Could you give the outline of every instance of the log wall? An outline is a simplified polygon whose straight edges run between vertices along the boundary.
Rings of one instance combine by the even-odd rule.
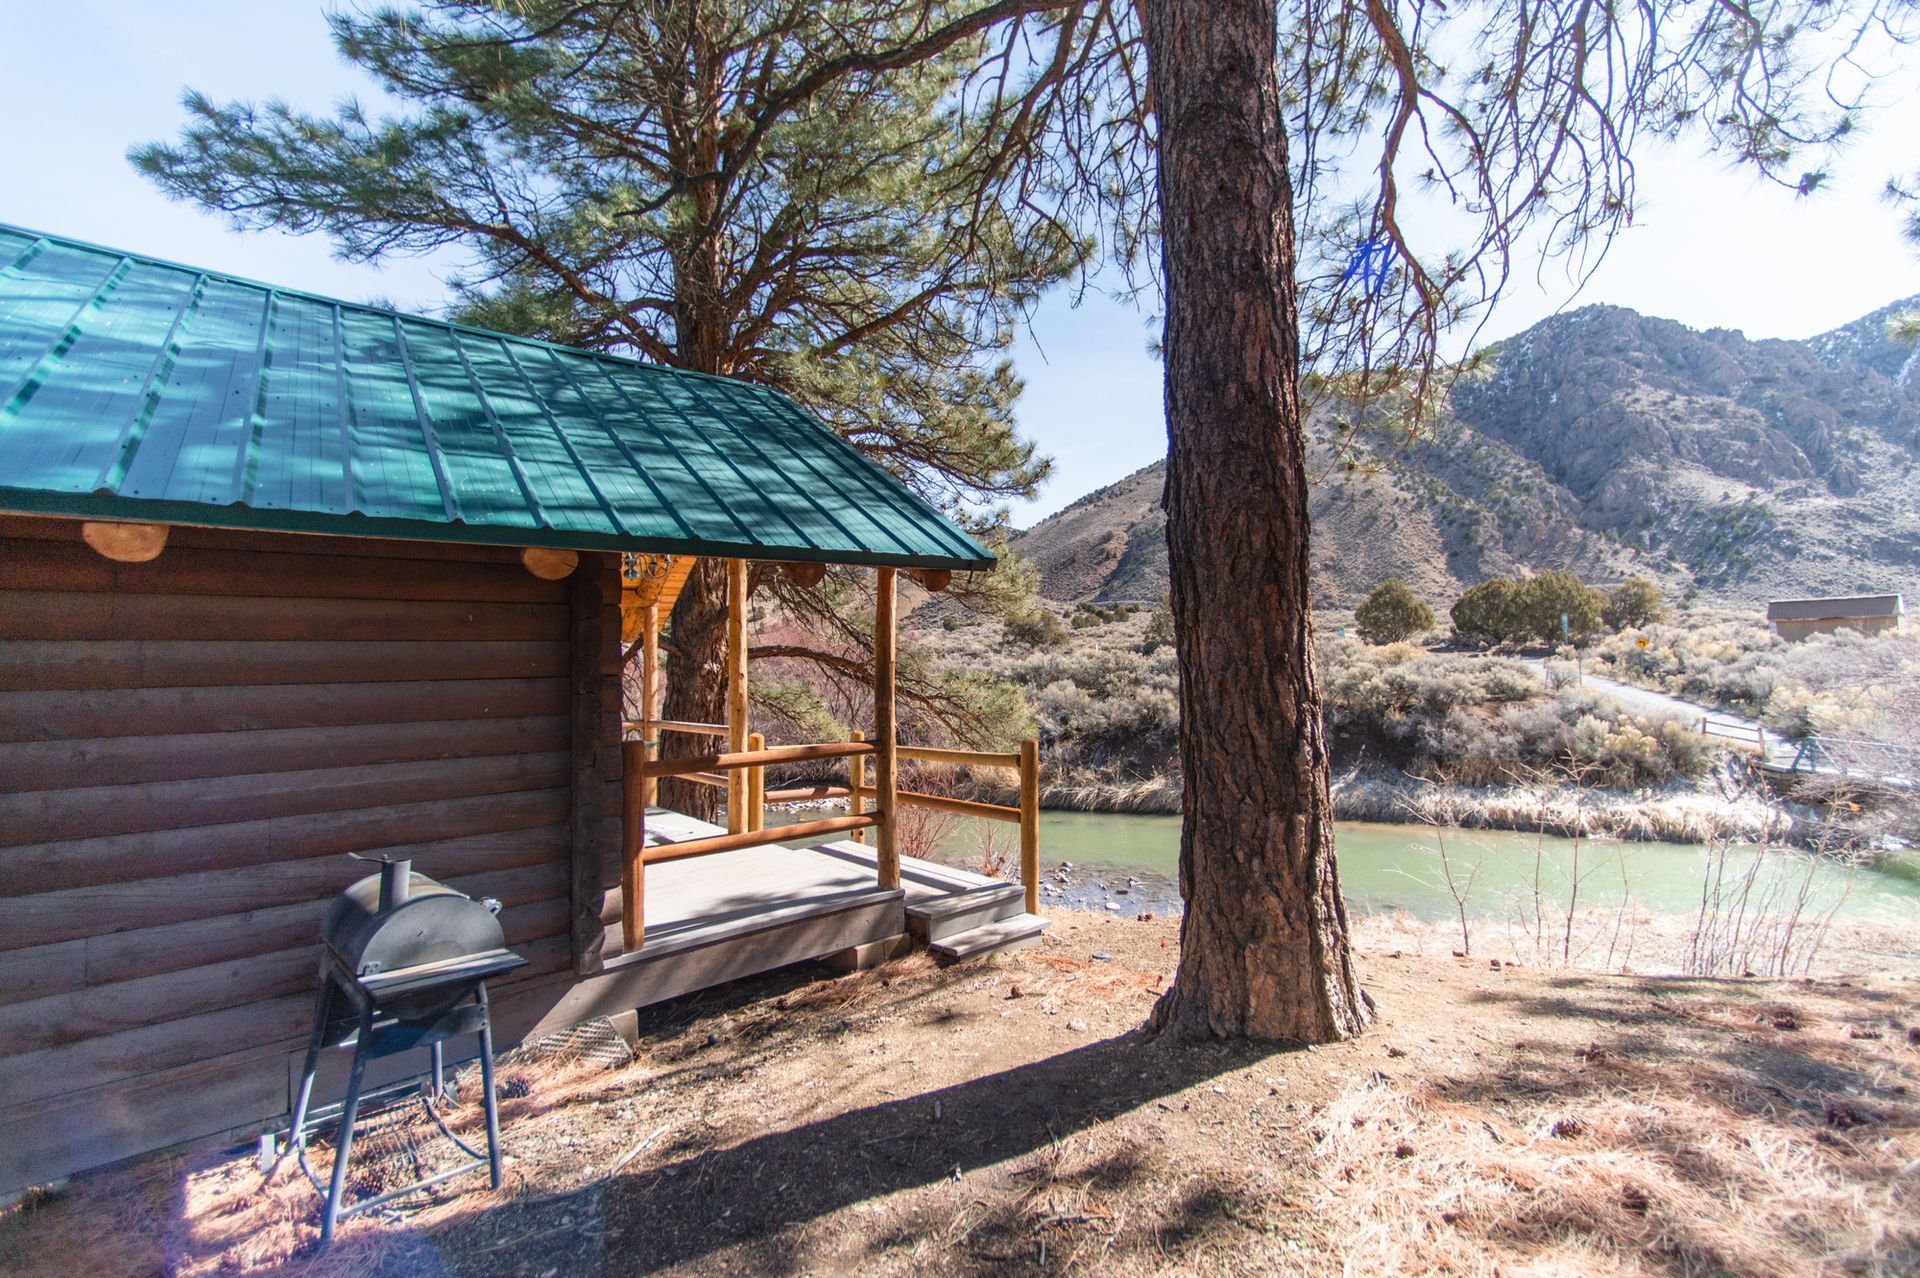
[[[176,529],[163,555],[147,564],[112,563],[85,547],[73,522],[0,518],[0,1191],[286,1112],[290,1067],[310,1022],[320,920],[332,895],[367,871],[348,852],[411,855],[418,871],[503,903],[508,940],[533,966],[497,992],[509,1004],[563,999],[573,971],[595,971],[604,904],[598,867],[618,846],[619,629],[617,557],[585,554],[573,578],[541,582],[504,549]]]

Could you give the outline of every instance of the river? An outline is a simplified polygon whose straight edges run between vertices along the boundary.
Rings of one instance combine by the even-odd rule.
[[[1351,909],[1366,912],[1401,910],[1422,920],[1450,919],[1456,913],[1441,855],[1443,845],[1471,917],[1499,916],[1536,888],[1551,901],[1565,903],[1578,876],[1580,907],[1613,908],[1625,897],[1650,914],[1690,913],[1698,909],[1712,853],[1701,845],[1569,839],[1520,833],[1345,822],[1337,826],[1336,847],[1344,893]],[[1050,898],[1098,908],[1109,903],[1128,911],[1177,912],[1178,817],[1045,811],[1041,818],[1040,861]],[[1920,927],[1920,882],[1909,876],[1866,867],[1850,868],[1776,850],[1757,870],[1755,900],[1766,885],[1806,883],[1816,910],[1838,903],[1835,919],[1910,929]],[[936,857],[977,869],[984,822],[957,820],[946,830]],[[1723,891],[1753,868],[1759,848],[1737,848],[1719,869]],[[1017,838],[1011,825],[991,829],[995,850],[1017,862]],[[1007,878],[1017,874],[1017,863],[1002,871]]]

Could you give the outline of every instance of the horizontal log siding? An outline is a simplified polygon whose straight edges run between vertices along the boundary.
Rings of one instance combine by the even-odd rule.
[[[606,749],[580,747],[618,741],[618,577],[613,556],[582,556],[598,614],[581,626],[574,583],[537,580],[503,549],[175,529],[164,554],[148,564],[115,564],[80,544],[77,523],[0,517],[0,1190],[285,1112],[288,1053],[300,1047],[310,1014],[319,921],[333,895],[366,870],[346,853],[412,855],[419,871],[502,902],[509,941],[533,966],[503,990],[561,975],[574,962],[576,796],[585,777],[607,785]],[[603,634],[605,688],[589,699],[569,694],[582,633]]]

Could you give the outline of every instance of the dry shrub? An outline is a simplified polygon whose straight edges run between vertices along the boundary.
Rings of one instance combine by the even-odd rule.
[[[1789,644],[1752,616],[1718,617],[1695,614],[1672,625],[1653,625],[1607,638],[1592,655],[1602,674],[1765,720],[1773,728],[1793,737],[1819,732],[1850,736],[1876,736],[1871,720],[1886,688],[1907,686],[1920,664],[1920,636],[1911,630],[1865,635],[1850,630]]]
[[[997,825],[983,822],[977,859],[973,869],[984,877],[998,879],[1006,877],[1010,873],[1018,873],[1019,867],[1013,863],[1008,850],[1001,846],[1002,835]]]
[[[1629,971],[1641,975],[1689,975],[1700,937],[1698,916],[1688,913],[1633,910],[1623,920],[1613,908],[1594,908],[1576,913],[1571,945],[1576,968]],[[1805,966],[1806,976],[1829,978],[1864,972],[1905,978],[1920,977],[1920,954],[1914,950],[1911,928],[1862,922],[1831,929]],[[1453,918],[1418,919],[1400,909],[1350,913],[1357,948],[1369,952],[1405,952],[1444,957],[1461,948],[1459,923]],[[1529,933],[1511,913],[1504,919],[1490,916],[1476,923],[1472,936],[1474,958],[1535,967],[1556,967],[1557,943],[1550,954],[1537,933]],[[1625,933],[1613,954],[1616,964],[1605,964],[1608,946],[1623,929]]]
[[[1920,1148],[1917,1116],[1876,1109],[1867,1126],[1846,1130],[1819,1101],[1825,1092],[1789,1094],[1776,1081],[1712,1063],[1682,1059],[1647,1065],[1595,1046],[1573,1074],[1546,1092],[1562,1096],[1515,1123],[1443,1096],[1425,1084],[1403,1087],[1381,1077],[1349,1089],[1320,1115],[1317,1151],[1324,1209],[1346,1243],[1347,1272],[1411,1274],[1901,1274],[1920,1266],[1920,1181],[1911,1165]]]
[[[901,855],[933,861],[952,835],[960,818],[950,813],[902,802],[896,815],[897,844]],[[908,768],[902,778],[901,789],[951,797],[956,789],[953,768],[920,765]]]
[[[1684,724],[1633,716],[1607,698],[1576,689],[1551,690],[1529,667],[1502,659],[1431,653],[1404,645],[1376,649],[1343,638],[1322,638],[1316,649],[1322,675],[1323,703],[1337,767],[1373,758],[1434,781],[1467,786],[1493,785],[1520,771],[1572,766],[1589,774],[1589,783],[1623,791],[1702,775],[1711,761],[1711,752]]]
[[[1047,784],[1044,802],[1050,807],[1161,812],[1178,810],[1176,663],[1172,647],[1143,640],[1150,618],[1143,609],[1128,614],[1124,607],[1111,610],[1113,621],[1073,631],[1064,647],[1024,649],[995,644],[987,626],[921,636],[941,669],[973,671],[1014,686],[1030,706],[1037,727]],[[965,794],[993,802],[1011,793],[1010,774],[982,771],[969,779]]]

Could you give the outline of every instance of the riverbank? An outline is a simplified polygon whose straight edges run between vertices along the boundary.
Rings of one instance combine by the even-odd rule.
[[[1445,784],[1374,767],[1336,770],[1330,786],[1335,819],[1409,825],[1444,825],[1478,829],[1682,843],[1783,841],[1813,847],[1830,828],[1800,806],[1782,802],[1755,784],[1740,789],[1720,775],[1699,782],[1679,781],[1630,792],[1548,783],[1472,786]],[[1176,773],[1128,781],[1042,784],[1042,810],[1093,813],[1179,815],[1183,789]],[[997,779],[982,777],[959,788],[965,796],[999,804],[1017,803],[1017,791]]]
[[[1604,673],[1626,685],[1582,685],[1571,662],[1401,643],[1376,647],[1351,638],[1340,625],[1322,625],[1315,647],[1337,820],[1441,822],[1472,828],[1694,843],[1772,839],[1807,848],[1898,848],[1914,821],[1884,795],[1803,792],[1806,803],[1771,795],[1753,774],[1757,742],[1701,735],[1699,706],[1729,707],[1765,717],[1773,729],[1857,736],[1890,716],[1910,728],[1920,711],[1900,699],[1917,684],[1914,635],[1840,636],[1790,646],[1757,621],[1699,614],[1613,636],[1584,654],[1588,674]],[[937,667],[1000,681],[1018,691],[1033,721],[1006,729],[1039,736],[1043,766],[1043,808],[1082,813],[1177,814],[1181,808],[1177,656],[1148,612],[1079,610],[1046,638],[952,615],[913,632]],[[996,776],[965,780],[960,793],[1003,803],[1013,792]],[[1649,698],[1652,688],[1695,704]]]
[[[1421,830],[1342,823],[1336,834],[1343,897],[1357,938],[1369,949],[1470,957],[1537,968],[1693,976],[1723,974],[1833,977],[1874,973],[1920,978],[1920,953],[1910,940],[1920,921],[1920,889],[1906,879],[1781,847],[1716,849],[1435,828]],[[1171,817],[1081,816],[1043,821],[1042,912],[1085,910],[1125,919],[1179,918],[1182,908],[1176,875],[1178,828]],[[963,842],[947,850],[955,864],[968,864]],[[1083,832],[1062,826],[1088,820],[1101,824]]]
[[[1495,965],[1564,972],[1686,977],[1713,971],[1742,975],[1829,979],[1861,977],[1920,981],[1920,953],[1912,945],[1912,926],[1842,917],[1829,908],[1740,920],[1725,910],[1653,910],[1631,900],[1585,905],[1560,897],[1542,902],[1513,894],[1471,901],[1467,916],[1427,917],[1394,903],[1349,904],[1349,919],[1356,946],[1372,952],[1474,960]],[[1160,871],[1078,862],[1043,863],[1042,912],[1085,911],[1138,922],[1180,918],[1182,908],[1176,880]]]
[[[1621,702],[1598,689],[1576,687],[1566,672],[1535,661],[1428,649],[1407,643],[1374,647],[1338,633],[1322,633],[1316,646],[1337,819],[1451,824],[1477,828],[1688,842],[1777,838],[1810,846],[1836,833],[1814,811],[1774,802],[1750,772],[1750,758],[1733,744],[1701,737],[1692,714]],[[944,667],[987,675],[1016,687],[1032,712],[1043,758],[1043,807],[1057,811],[1171,814],[1181,811],[1176,664],[1173,649],[1150,638],[1146,617],[1133,614],[1068,632],[1055,644],[1023,647],[980,623],[918,635]],[[1012,795],[1005,778],[994,774],[963,780],[961,793],[1001,803]]]
[[[1376,770],[1351,770],[1334,779],[1332,789],[1336,819],[1446,826],[1557,835],[1698,844],[1721,840],[1750,843],[1771,839],[1801,845],[1811,842],[1812,825],[1806,816],[1755,787],[1733,792],[1716,785],[1679,782],[1632,792],[1579,788],[1567,783],[1541,783],[1475,787],[1442,784]]]

